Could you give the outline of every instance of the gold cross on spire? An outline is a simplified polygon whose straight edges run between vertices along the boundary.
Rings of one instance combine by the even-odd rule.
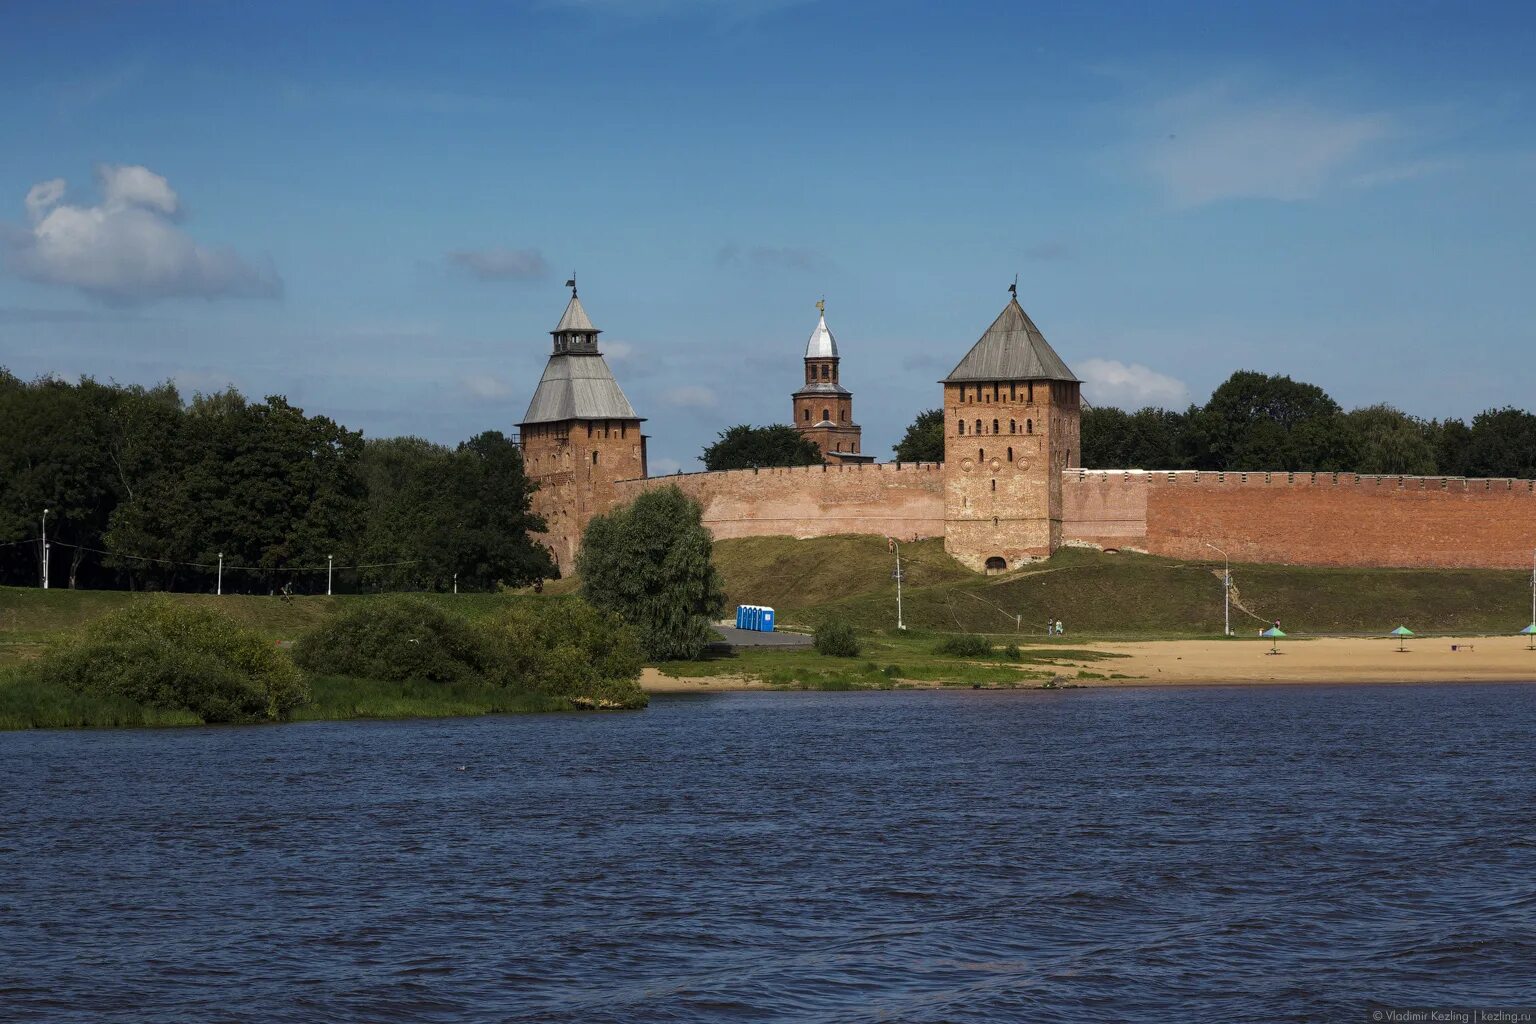
[[[820,314],[824,314],[825,307],[825,303],[824,298],[817,300],[816,307]]]

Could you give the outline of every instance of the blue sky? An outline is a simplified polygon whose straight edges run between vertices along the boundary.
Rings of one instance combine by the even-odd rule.
[[[1536,405],[1536,95],[1536,9],[1527,4],[1064,4],[636,0],[549,0],[527,4],[67,3],[6,7],[0,20],[0,364],[27,378],[44,373],[278,394],[374,435],[410,433],[452,443],[485,429],[513,430],[541,372],[572,268],[621,382],[648,424],[654,470],[693,469],[699,448],[728,424],[786,422],[817,300],[824,293],[868,451],[884,453],[1002,306],[1015,272],[1023,303],[1099,404],[1186,404],[1241,367],[1290,374],[1322,385],[1347,407],[1387,400],[1422,416],[1469,416],[1492,405]]]

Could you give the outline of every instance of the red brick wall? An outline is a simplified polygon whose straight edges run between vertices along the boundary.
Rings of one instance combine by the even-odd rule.
[[[615,487],[618,500],[629,501],[647,488],[676,485],[703,506],[703,521],[717,539],[781,534],[800,538],[846,534],[867,534],[905,538],[944,535],[943,475],[939,464],[884,464],[838,465],[697,473],[621,481]]]
[[[1064,538],[1067,542],[1136,549],[1177,558],[1214,558],[1207,542],[1226,548],[1234,560],[1326,566],[1398,566],[1528,568],[1536,545],[1536,481],[1319,474],[1069,471],[1064,478]]]

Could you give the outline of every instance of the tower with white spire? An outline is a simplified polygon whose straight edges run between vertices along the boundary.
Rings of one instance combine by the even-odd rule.
[[[804,384],[793,395],[793,424],[801,434],[818,445],[829,464],[873,462],[875,457],[861,453],[861,429],[852,416],[852,394],[841,385],[839,378],[839,356],[836,341],[826,323],[824,299],[816,303],[819,320],[807,343],[804,360]]]
[[[539,486],[532,499],[532,511],[544,519],[547,533],[540,538],[550,549],[563,575],[572,572],[584,528],[593,516],[609,511],[617,501],[615,481],[647,476],[646,438],[640,430],[644,419],[638,416],[597,348],[599,334],[579,299],[573,278],[567,284],[573,293],[553,335],[553,351],[520,425],[520,439],[527,475]]]

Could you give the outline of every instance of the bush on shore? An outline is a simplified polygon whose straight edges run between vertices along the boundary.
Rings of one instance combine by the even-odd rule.
[[[852,658],[860,654],[860,645],[852,626],[844,622],[834,620],[822,623],[816,629],[814,636],[814,645],[816,650],[823,655]]]
[[[637,634],[613,615],[601,612],[581,600],[525,601],[475,625],[488,646],[487,676],[501,685],[569,700],[582,706],[643,707],[647,701],[637,682],[645,659]]]
[[[130,701],[151,708],[190,712],[203,722],[212,723],[286,719],[291,711],[308,700],[309,694],[303,675],[271,642],[213,610],[155,598],[139,602],[90,624],[76,637],[53,648],[27,671],[33,679],[91,697]]]
[[[985,657],[993,654],[992,646],[985,637],[975,634],[957,634],[941,640],[934,648],[935,653],[961,657]]]
[[[300,638],[294,653],[300,665],[314,674],[400,682],[414,680],[439,684],[478,683],[520,694],[540,695],[584,707],[643,707],[647,701],[637,682],[644,656],[635,634],[616,619],[576,599],[546,599],[522,601],[489,618],[471,622],[422,598],[387,597],[356,604]]]
[[[309,672],[396,681],[414,679],[442,682],[458,681],[483,674],[487,656],[486,644],[467,620],[419,597],[388,595],[353,604],[300,637],[293,655],[299,666]]]

